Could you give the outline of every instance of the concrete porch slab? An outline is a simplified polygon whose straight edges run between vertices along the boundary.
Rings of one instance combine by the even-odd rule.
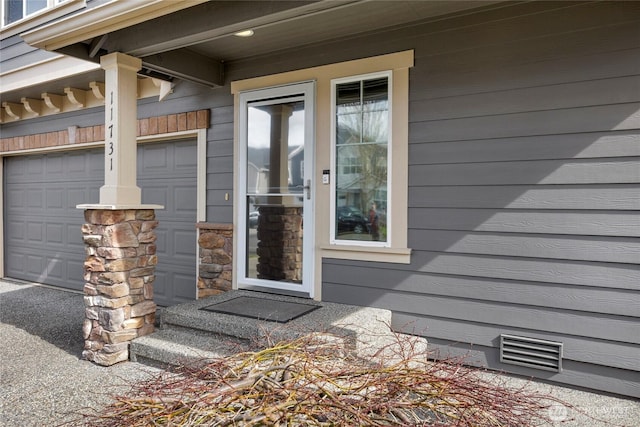
[[[180,364],[188,359],[195,360],[227,355],[227,345],[230,341],[245,343],[248,349],[251,345],[270,345],[316,333],[332,334],[345,341],[346,347],[362,357],[394,357],[379,349],[390,348],[399,337],[390,330],[391,314],[389,310],[315,301],[305,298],[278,295],[246,290],[235,290],[219,295],[168,307],[162,310],[160,330],[151,335],[133,340],[131,348],[132,360],[149,359],[168,364]],[[219,304],[231,306],[228,302],[239,299],[252,298],[256,304],[262,301],[264,306],[279,306],[273,302],[311,306],[315,308],[285,323],[205,310],[209,306]],[[426,339],[411,337],[421,348],[426,350]]]

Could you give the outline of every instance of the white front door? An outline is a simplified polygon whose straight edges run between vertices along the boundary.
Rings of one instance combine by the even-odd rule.
[[[275,290],[299,292],[313,297],[313,211],[314,105],[315,85],[313,81],[240,93],[239,130],[239,209],[237,281],[239,288],[266,288]]]

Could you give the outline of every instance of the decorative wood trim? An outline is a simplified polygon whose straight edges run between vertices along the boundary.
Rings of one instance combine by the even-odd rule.
[[[68,145],[104,142],[104,125],[95,125],[97,126],[81,127],[71,126],[66,130],[20,136],[0,139],[0,153],[5,154],[9,153],[14,154],[23,151]],[[210,110],[199,110],[190,112],[149,118],[139,119],[137,137],[145,137],[183,131],[191,131],[199,129],[208,129],[210,121]],[[2,106],[5,110],[9,108],[12,112],[20,110],[22,116],[23,104],[15,104],[3,102]],[[184,116],[184,129],[179,129],[177,116]],[[171,123],[171,125],[159,126],[159,123]],[[171,116],[177,119],[169,120]],[[187,117],[193,117],[189,121]],[[150,123],[156,123],[152,127]]]

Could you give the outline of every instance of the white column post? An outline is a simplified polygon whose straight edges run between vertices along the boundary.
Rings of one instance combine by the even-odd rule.
[[[105,185],[100,188],[100,205],[127,206],[141,205],[141,191],[136,182],[137,128],[137,72],[141,67],[141,59],[116,52],[101,57],[100,63],[105,72]]]

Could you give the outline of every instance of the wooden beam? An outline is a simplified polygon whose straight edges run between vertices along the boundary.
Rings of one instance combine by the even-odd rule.
[[[142,62],[143,68],[162,73],[185,80],[205,85],[211,87],[221,86],[224,84],[223,75],[223,64],[216,60],[186,49],[179,49],[159,54],[143,57]]]

